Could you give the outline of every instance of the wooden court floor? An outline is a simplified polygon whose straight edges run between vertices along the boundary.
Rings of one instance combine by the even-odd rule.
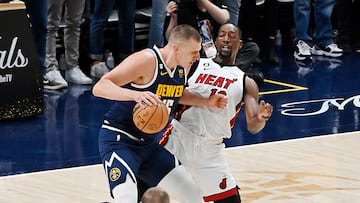
[[[228,148],[226,155],[240,188],[240,192],[244,203],[298,203],[302,202],[325,203],[354,203],[360,201],[360,153],[360,132],[351,132],[349,133],[335,134],[296,139]],[[17,175],[0,177],[0,202],[15,203],[52,202],[56,203],[72,202],[76,203],[91,202],[98,203],[113,202],[108,193],[106,181],[100,164],[89,166],[55,170]],[[172,203],[178,202],[173,199]]]

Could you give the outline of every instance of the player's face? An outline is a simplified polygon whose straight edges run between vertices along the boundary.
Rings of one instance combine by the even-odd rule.
[[[179,45],[178,53],[177,55],[177,59],[178,65],[179,65],[187,69],[189,69],[194,62],[200,59],[200,56],[201,42],[196,42],[195,40],[191,40],[186,43]]]
[[[236,55],[238,50],[239,49],[241,45],[241,41],[239,37],[239,33],[237,29],[234,25],[228,24],[224,24],[226,25],[221,26],[218,33],[218,37],[217,37],[215,42],[217,49],[219,55],[223,57],[231,57]]]

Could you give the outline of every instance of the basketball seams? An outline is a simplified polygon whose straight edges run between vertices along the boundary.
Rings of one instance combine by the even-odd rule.
[[[156,108],[150,108],[154,111],[152,111],[150,116],[146,123],[144,125],[142,129],[143,130],[146,126],[147,128],[149,123],[153,118],[156,111],[157,113],[158,106],[160,105],[156,105]],[[144,109],[145,111],[145,108]]]
[[[145,106],[138,104],[135,105],[133,111],[133,121],[136,127],[140,130],[146,133],[153,134],[160,132],[166,125],[168,121],[169,117],[168,109],[166,105],[163,103],[159,103],[158,105],[146,106]]]

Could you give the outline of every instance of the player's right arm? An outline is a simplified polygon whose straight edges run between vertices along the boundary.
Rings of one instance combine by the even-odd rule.
[[[155,94],[151,92],[144,92],[132,90],[122,87],[124,85],[129,83],[144,84],[148,82],[153,78],[155,69],[156,68],[154,55],[148,50],[142,50],[131,55],[125,59],[112,70],[100,78],[100,79],[94,86],[92,91],[95,96],[111,100],[124,101],[135,101],[139,103],[144,102],[148,104],[156,104],[161,101],[159,97]]]
[[[265,126],[266,122],[270,117],[272,113],[273,108],[272,105],[263,101],[262,100],[259,104],[259,91],[258,87],[256,83],[252,78],[246,77],[245,80],[245,91],[246,93],[244,97],[245,116],[246,116],[247,127],[248,131],[254,134],[255,134],[262,130]]]

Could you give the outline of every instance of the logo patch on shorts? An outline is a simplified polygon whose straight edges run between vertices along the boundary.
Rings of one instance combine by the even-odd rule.
[[[225,189],[227,186],[227,180],[226,176],[224,176],[219,185],[220,190],[221,189]]]
[[[112,168],[109,173],[109,177],[112,182],[113,180],[113,182],[118,180],[121,175],[121,170],[118,168]]]

